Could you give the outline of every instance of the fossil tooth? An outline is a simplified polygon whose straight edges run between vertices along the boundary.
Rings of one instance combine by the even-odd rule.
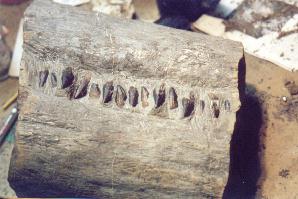
[[[74,84],[70,85],[69,87],[65,88],[65,91],[67,95],[68,99],[72,99],[74,97],[75,91],[76,89]]]
[[[112,99],[113,92],[114,88],[113,83],[112,81],[105,83],[103,87],[103,103],[107,103],[111,101]]]
[[[189,100],[188,98],[184,98],[182,99],[183,113],[183,117],[188,117],[192,114],[194,110],[195,100],[193,93],[191,93],[190,96]]]
[[[165,89],[164,84],[162,84],[159,89],[158,92],[155,88],[153,91],[153,95],[155,103],[155,107],[157,108],[161,106],[165,101]]]
[[[116,104],[120,107],[123,107],[125,104],[125,102],[127,98],[126,92],[123,87],[122,87],[119,85],[117,85],[115,100]]]
[[[39,74],[39,87],[43,87],[45,84],[47,80],[49,72],[48,70],[43,70],[45,71],[40,71]]]
[[[218,118],[220,113],[219,107],[217,101],[212,101],[212,107],[211,105],[213,116],[216,118]]]
[[[138,102],[138,96],[139,98],[138,90],[134,87],[131,86],[129,90],[129,102],[132,107],[133,107],[137,106]]]
[[[71,68],[69,67],[65,69],[64,69],[62,73],[62,84],[61,88],[64,89],[68,87],[72,84],[74,80],[74,76]]]
[[[214,118],[218,118],[220,113],[220,105],[219,107],[220,102],[219,97],[216,95],[211,93],[209,94],[208,94],[211,101],[211,111]]]
[[[89,93],[89,97],[98,98],[100,97],[101,92],[99,87],[98,84],[94,83],[92,83],[90,89]]]
[[[144,108],[148,106],[149,106],[148,97],[149,99],[149,91],[144,87],[142,87],[141,90],[141,97],[142,105]]]
[[[90,79],[83,78],[85,79],[82,79],[77,87],[76,92],[75,90],[74,98],[76,99],[81,98],[85,96],[86,96],[87,92]]]
[[[57,78],[55,74],[56,73],[51,73],[51,84],[53,88],[57,86]]]
[[[199,102],[200,106],[201,112],[203,112],[205,108],[205,102],[202,100],[200,100],[200,104]]]
[[[230,102],[227,100],[225,100],[224,105],[226,111],[230,111]]]
[[[178,107],[178,103],[177,99],[178,97],[176,92],[174,88],[172,86],[169,90],[169,99],[170,109],[174,109]]]

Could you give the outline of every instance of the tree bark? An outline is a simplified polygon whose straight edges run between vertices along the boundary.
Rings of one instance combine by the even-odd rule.
[[[243,49],[240,43],[230,41],[195,33],[163,27],[157,25],[135,21],[119,19],[104,15],[85,12],[76,8],[63,6],[42,0],[35,0],[25,13],[24,36],[24,51],[21,67],[19,95],[19,103],[20,113],[17,128],[17,139],[13,158],[11,163],[9,180],[19,197],[85,197],[108,198],[204,198],[221,197],[226,184],[229,171],[229,146],[236,118],[235,113],[240,107],[238,82],[242,77],[238,76],[238,66],[243,56]]]

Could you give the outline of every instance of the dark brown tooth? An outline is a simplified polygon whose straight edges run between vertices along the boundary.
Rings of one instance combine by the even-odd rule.
[[[126,92],[123,87],[122,87],[119,85],[117,85],[115,100],[115,101],[117,105],[117,106],[122,107],[125,105],[125,102],[127,98]]]
[[[72,84],[74,80],[74,76],[72,70],[73,69],[69,67],[65,69],[64,69],[62,73],[62,79],[61,77],[62,83],[62,84],[61,88],[64,89],[68,87]]]
[[[218,118],[220,113],[219,106],[218,105],[218,101],[211,101],[212,105],[211,107],[212,109],[213,116],[214,118]]]
[[[132,107],[136,107],[138,103],[138,96],[139,98],[138,90],[134,87],[131,86],[129,90],[129,102]]]
[[[112,97],[114,88],[113,83],[112,81],[105,83],[103,87],[103,103],[107,103],[111,101],[112,101]]]
[[[141,90],[141,95],[142,107],[144,107],[144,108],[148,106],[149,106],[148,97],[149,99],[149,91],[144,87],[142,87]]]
[[[170,109],[174,109],[178,107],[178,103],[177,99],[178,97],[174,88],[172,86],[169,90],[169,99]]]
[[[165,101],[165,88],[163,83],[158,90],[158,92],[155,88],[153,91],[153,95],[155,103],[155,107],[157,108],[161,106]]]
[[[195,104],[195,99],[193,94],[191,91],[190,96],[189,100],[188,98],[184,98],[182,99],[183,113],[183,117],[188,117],[193,113]]]
[[[57,78],[55,74],[56,73],[51,73],[51,84],[53,88],[57,86]]]
[[[87,92],[90,79],[86,78],[85,78],[81,80],[79,84],[76,88],[76,90],[74,96],[75,99],[81,98],[87,95]]]
[[[48,70],[43,70],[45,71],[40,71],[39,74],[39,87],[43,87],[45,84],[47,80],[49,72]]]
[[[101,93],[100,89],[98,85],[99,84],[93,83],[92,82],[89,93],[89,97],[95,98],[99,98]]]

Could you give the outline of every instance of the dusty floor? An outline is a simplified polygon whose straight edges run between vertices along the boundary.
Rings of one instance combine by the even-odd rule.
[[[298,73],[289,72],[274,65],[268,62],[246,54],[246,75],[247,89],[250,97],[243,101],[243,106],[237,115],[241,118],[241,122],[236,126],[235,134],[233,136],[231,150],[231,168],[229,182],[226,192],[226,198],[232,198],[228,196],[234,196],[234,198],[247,198],[257,190],[257,198],[272,199],[278,198],[279,199],[298,198],[298,192],[297,188],[298,176],[298,97],[292,96],[285,85],[287,81],[294,81],[298,84]],[[5,23],[11,32],[7,39],[8,45],[12,48],[19,18],[22,16],[22,12],[27,5],[27,3],[17,6],[12,7],[6,6],[0,6],[0,20]],[[12,146],[11,144],[7,143],[0,149],[0,197],[14,196],[14,192],[8,188],[6,179],[9,162],[9,156]],[[0,106],[17,88],[17,79],[11,79],[0,83]],[[3,124],[3,118],[7,117],[8,111],[4,113],[0,112],[0,124]],[[286,97],[286,102],[281,98]]]
[[[265,199],[298,198],[298,141],[298,95],[291,95],[285,85],[289,81],[295,81],[298,86],[298,72],[295,73],[289,72],[263,60],[257,59],[251,56],[246,56],[247,70],[246,76],[248,84],[252,84],[256,88],[256,93],[260,100],[262,105],[263,115],[263,119],[260,136],[261,177],[259,181],[259,196],[263,196]],[[282,100],[283,96],[287,97],[287,103]]]

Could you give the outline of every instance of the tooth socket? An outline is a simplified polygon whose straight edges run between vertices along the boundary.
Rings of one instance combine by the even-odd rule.
[[[71,68],[69,67],[65,69],[64,69],[62,73],[62,77],[61,79],[62,83],[61,88],[64,89],[70,86],[70,84],[71,86],[74,80],[74,76]]]
[[[117,85],[115,100],[115,101],[117,105],[117,106],[122,107],[125,105],[125,102],[127,98],[126,91],[119,85]]]
[[[51,73],[51,77],[50,75],[51,79],[51,82],[52,88],[57,87],[57,78],[55,74],[56,73]]]
[[[158,90],[157,92],[157,89],[154,89],[153,91],[153,95],[155,103],[155,107],[157,108],[163,105],[165,101],[165,89],[163,85]]]
[[[139,98],[138,90],[134,87],[130,87],[129,92],[129,102],[132,107],[136,107],[138,103],[138,96]]]
[[[99,84],[93,83],[92,82],[89,93],[89,97],[94,98],[99,98],[101,93],[100,89],[98,85]]]
[[[195,104],[195,101],[193,97],[190,97],[190,99],[186,98],[184,98],[182,99],[183,113],[183,117],[188,117],[193,113]]]
[[[113,82],[106,82],[108,83],[104,84],[103,89],[103,103],[110,103],[108,102],[112,101],[113,91],[114,89]]]
[[[49,72],[48,70],[43,70],[45,71],[40,71],[39,74],[39,87],[43,87],[45,84],[47,80]]]
[[[171,87],[169,90],[169,101],[170,109],[174,109],[178,107],[178,100],[177,102],[178,97],[176,92],[174,88]]]
[[[142,87],[141,90],[141,95],[142,107],[144,107],[144,108],[148,106],[149,106],[148,97],[149,99],[149,91],[144,87]]]
[[[75,99],[78,99],[83,97],[87,95],[88,88],[89,82],[89,80],[85,79],[81,80],[81,81],[77,87],[76,85],[76,90],[74,96]]]

